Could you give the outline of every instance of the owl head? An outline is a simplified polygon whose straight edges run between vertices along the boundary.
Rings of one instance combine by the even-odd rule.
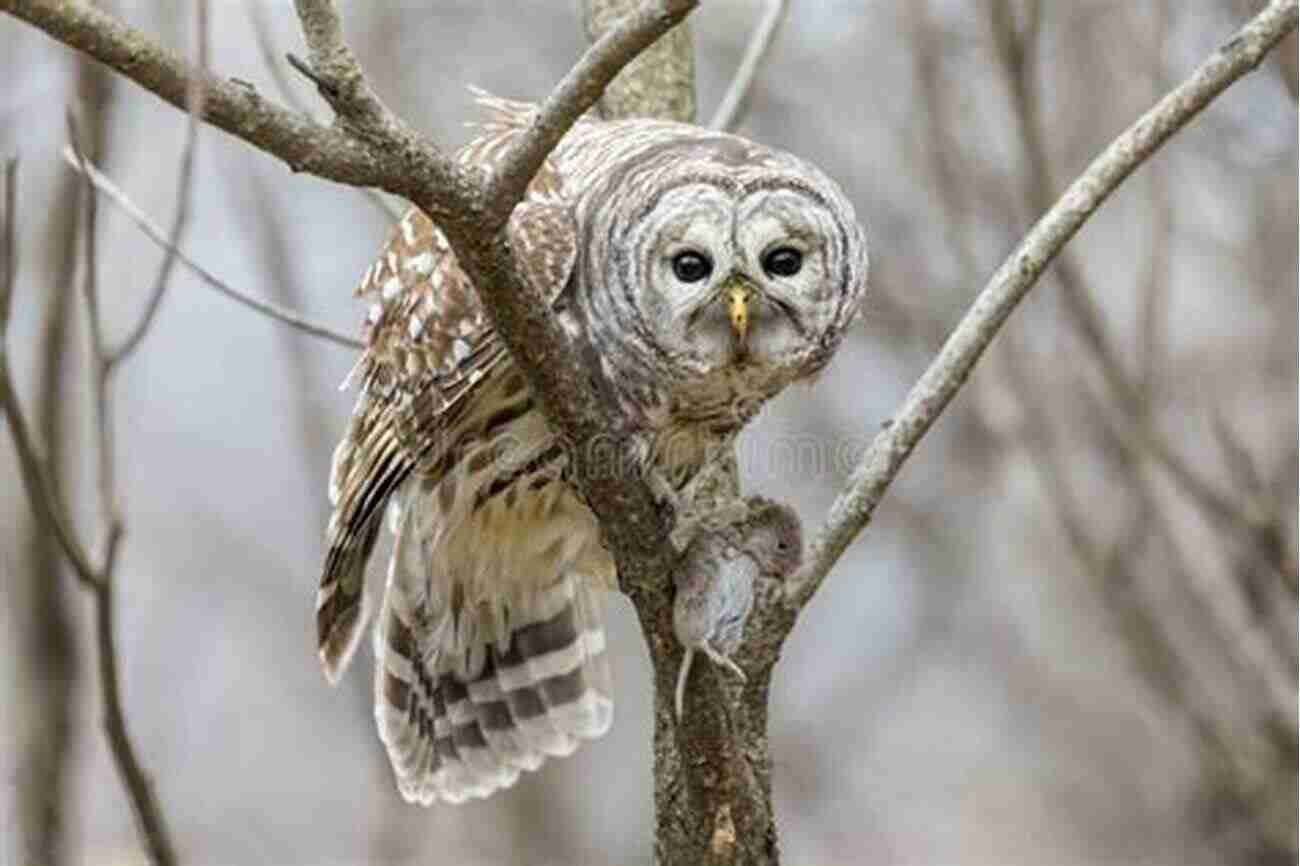
[[[580,296],[589,309],[589,327],[619,348],[601,359],[615,388],[632,395],[635,402],[678,419],[723,423],[743,404],[742,416],[789,383],[813,375],[828,361],[862,302],[866,287],[867,255],[863,229],[839,187],[817,168],[788,154],[735,137],[672,124],[657,124],[650,130],[630,125],[624,132],[644,137],[639,147],[629,143],[584,194],[578,209],[579,232],[585,236],[578,266]]]

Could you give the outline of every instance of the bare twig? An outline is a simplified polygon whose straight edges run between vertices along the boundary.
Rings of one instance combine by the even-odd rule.
[[[80,581],[92,587],[98,578],[96,569],[72,532],[53,489],[46,466],[35,444],[20,408],[15,387],[9,374],[7,352],[0,353],[0,407],[4,412],[15,447],[25,488],[39,518],[50,526]]]
[[[1270,710],[1294,737],[1298,722],[1295,680],[1288,670],[1286,661],[1279,658],[1250,609],[1241,585],[1218,574],[1212,566],[1196,569],[1184,569],[1189,587],[1200,599],[1202,608],[1228,647],[1237,658],[1239,669],[1258,679],[1270,703]],[[1114,436],[1119,447],[1129,452],[1135,464],[1140,465],[1143,454],[1141,447],[1120,433]],[[1155,497],[1145,489],[1145,480],[1137,479],[1144,496],[1150,501]],[[1092,403],[1098,414],[1104,412],[1100,402],[1093,397]]]
[[[285,161],[294,171],[305,171],[352,186],[380,186],[401,196],[426,198],[428,208],[440,203],[431,215],[438,216],[472,204],[477,186],[467,172],[406,126],[382,127],[377,133],[382,139],[382,145],[361,138],[342,126],[324,126],[261,97],[249,84],[208,75],[202,79],[204,120]],[[89,4],[69,4],[52,0],[0,0],[0,9],[28,22],[60,41],[94,57],[184,111],[193,75],[191,65],[150,37]],[[416,195],[421,188],[438,190],[431,196]]]
[[[765,9],[751,36],[740,64],[710,123],[712,129],[724,131],[735,131],[743,120],[748,108],[753,85],[788,11],[788,0],[766,0]]]
[[[793,600],[799,604],[810,598],[838,558],[869,521],[875,509],[914,448],[956,394],[995,335],[1053,258],[1114,189],[1174,134],[1231,84],[1256,67],[1274,45],[1297,27],[1296,0],[1275,0],[1106,148],[1070,186],[1024,238],[1010,257],[1002,264],[911,392],[890,424],[874,440],[832,508],[811,549],[808,561],[790,587]]]
[[[326,325],[315,322],[290,309],[233,287],[218,278],[178,247],[174,249],[176,259],[210,288],[244,306],[299,331],[348,348],[359,349],[364,347],[361,341]],[[167,233],[132,201],[123,190],[94,166],[87,162],[84,169],[96,189],[123,211],[151,240],[166,249],[170,243]],[[82,168],[71,148],[65,148],[63,158],[81,173]]]
[[[290,51],[285,54],[285,59],[289,66],[313,84],[320,95],[328,101],[338,98],[337,93],[331,85],[314,71],[309,63]]]
[[[17,622],[18,657],[31,699],[14,708],[15,730],[27,732],[20,735],[17,832],[21,848],[33,862],[62,866],[71,859],[71,817],[65,809],[76,777],[71,773],[82,668],[77,627],[64,577],[66,560],[48,524],[34,508],[26,529],[28,578],[13,583],[13,602],[27,609]],[[31,217],[44,224],[42,260],[28,267],[45,290],[35,347],[39,360],[31,386],[29,412],[36,440],[44,444],[44,464],[53,490],[61,487],[62,458],[72,450],[64,395],[69,393],[74,273],[76,268],[79,220],[77,202],[83,184],[70,173],[60,178],[42,210]],[[102,97],[111,75],[92,60],[77,58],[72,62],[72,88],[80,97],[90,141],[96,153],[104,153],[106,104]]]
[[[270,30],[270,26],[265,16],[265,5],[255,2],[246,5],[259,53],[281,96],[293,109],[311,117],[312,112],[306,101],[300,98],[282,64],[288,62],[290,55],[280,52],[274,44]]]
[[[83,241],[85,248],[82,281],[82,294],[87,313],[92,383],[92,423],[96,434],[97,444],[99,501],[102,533],[99,573],[101,583],[106,579],[103,564],[115,558],[122,531],[122,524],[117,502],[113,456],[113,431],[108,406],[108,383],[110,366],[99,303],[97,257],[97,200],[91,185],[86,181],[83,209],[84,218]],[[67,121],[70,141],[84,172],[85,158],[80,149],[80,138],[75,119],[69,111]]]
[[[143,313],[133,328],[118,347],[108,355],[108,366],[110,371],[129,356],[139,346],[152,324],[159,309],[177,259],[177,246],[188,221],[192,197],[196,144],[202,110],[203,88],[197,83],[202,79],[197,77],[190,81],[188,97],[188,118],[178,178],[176,211],[164,250],[164,254]],[[196,70],[199,76],[205,75],[208,68],[209,41],[208,2],[199,2],[196,7]]]
[[[98,579],[98,572],[72,531],[53,486],[44,460],[36,446],[18,401],[17,392],[9,373],[7,335],[17,263],[16,222],[17,160],[12,158],[5,161],[4,180],[5,222],[0,237],[3,244],[3,270],[0,274],[0,406],[4,412],[15,447],[24,484],[38,518],[49,525],[79,580],[92,587]]]
[[[694,9],[699,0],[657,0],[642,4],[597,40],[543,101],[527,135],[516,138],[500,162],[500,166],[486,189],[491,212],[503,223],[546,157],[576,120],[596,103],[606,86],[623,67]]]
[[[5,221],[0,234],[0,246],[5,254],[0,265],[0,333],[6,328],[10,318],[12,307],[12,297],[16,276],[16,255],[17,251],[16,236],[16,195],[18,162],[16,158],[7,158],[4,162],[4,193],[3,197]]]
[[[689,22],[682,21],[630,62],[606,87],[598,103],[599,116],[609,120],[637,117],[647,117],[693,123],[696,115],[695,58]],[[594,43],[640,4],[641,0],[582,0],[584,27],[588,41]]]
[[[85,178],[84,225],[85,261],[81,288],[87,312],[92,384],[92,413],[98,462],[99,554],[95,563],[77,540],[44,465],[37,453],[7,370],[7,344],[3,342],[11,310],[16,251],[13,228],[16,223],[13,189],[16,165],[9,163],[6,172],[5,276],[0,291],[0,398],[19,456],[24,481],[37,515],[51,528],[82,583],[91,590],[94,600],[100,686],[104,705],[103,729],[151,862],[165,866],[177,862],[161,807],[132,744],[122,703],[115,639],[115,601],[113,581],[124,528],[117,499],[112,418],[109,403],[110,380],[115,364],[127,358],[145,335],[161,300],[175,258],[171,253],[165,257],[141,320],[116,353],[108,348],[104,333],[97,282],[96,228],[97,200],[71,112],[67,121],[74,154]],[[193,151],[201,98],[198,84],[191,88],[189,133],[182,161],[180,198],[173,236],[179,234],[187,215]],[[199,67],[206,61],[207,3],[200,2],[197,16]]]
[[[16,161],[6,164],[6,221],[4,235],[5,276],[0,292],[0,372],[0,400],[19,459],[24,484],[37,516],[50,527],[82,584],[92,591],[96,601],[97,626],[112,625],[112,574],[121,537],[121,523],[112,507],[111,473],[100,481],[102,552],[99,563],[94,562],[77,539],[32,438],[8,371],[7,330],[16,255],[12,225],[16,222],[14,199]],[[111,632],[97,634],[100,650],[101,687],[105,697],[105,729],[143,838],[155,864],[172,864],[175,857],[163,819],[149,782],[137,760],[128,735],[120,698]],[[91,312],[92,353],[97,375],[95,400],[97,439],[102,448],[111,440],[106,418],[100,412],[106,402],[101,392],[108,382],[103,373],[105,359],[95,311]],[[84,284],[87,301],[94,303],[93,260],[89,260]],[[87,237],[87,253],[93,252],[93,243]],[[87,226],[93,227],[93,215],[87,215]]]
[[[500,229],[551,146],[596,101],[602,89],[637,52],[682,21],[697,0],[653,0],[646,2],[592,46],[537,113],[523,143],[507,154],[501,173],[490,179],[459,165],[396,118],[366,84],[354,57],[343,47],[337,11],[325,0],[299,0],[298,7],[314,73],[325,82],[338,117],[328,129],[269,103],[246,85],[205,78],[204,118],[301,169],[351,185],[378,186],[408,199],[440,223],[463,266],[479,288],[497,329],[527,377],[551,421],[576,444],[610,436],[609,412],[592,385],[587,369],[545,306],[531,302],[531,292]],[[187,88],[187,66],[144,35],[91,8],[38,0],[0,0],[0,7],[98,58],[178,106]],[[588,499],[601,519],[624,576],[631,580],[667,575],[666,522],[645,485],[602,474],[582,481]],[[614,436],[623,448],[632,449],[630,438]],[[576,462],[582,464],[587,449],[578,448]]]
[[[209,77],[204,79],[204,117],[210,122],[285,160],[294,168],[353,185],[380,187],[408,199],[440,223],[469,274],[481,288],[499,332],[533,385],[552,421],[579,442],[607,432],[606,417],[582,364],[547,311],[529,300],[530,292],[499,230],[549,149],[592,103],[631,57],[684,19],[696,0],[653,0],[645,3],[590,48],[539,111],[523,143],[510,152],[499,176],[486,182],[479,173],[460,166],[389,112],[366,84],[354,57],[343,47],[337,11],[324,0],[299,0],[298,7],[314,73],[328,83],[339,118],[328,128],[267,102],[249,86]],[[148,37],[94,8],[45,0],[0,0],[0,7],[106,63],[173,104],[183,106],[190,74],[187,65]],[[614,524],[623,523],[627,531],[610,533],[631,543],[630,549],[661,547],[644,529],[658,521],[648,490],[631,497],[615,490],[615,478],[603,485]]]
[[[1152,177],[1151,208],[1154,213],[1152,235],[1149,245],[1147,265],[1140,287],[1142,293],[1138,316],[1138,354],[1136,386],[1140,405],[1150,412],[1151,400],[1162,368],[1168,306],[1170,258],[1173,222],[1166,179],[1162,170],[1153,167]]]
[[[1258,527],[1261,517],[1250,508],[1243,507],[1200,473],[1191,462],[1183,458],[1174,445],[1153,426],[1140,378],[1135,385],[1107,331],[1101,312],[1074,257],[1066,249],[1058,261],[1056,273],[1062,287],[1063,304],[1072,327],[1083,340],[1113,398],[1122,409],[1128,437],[1142,444],[1182,489],[1190,501],[1217,522],[1245,535]],[[999,54],[1012,87],[1017,121],[1030,170],[1026,176],[1026,197],[1037,211],[1046,209],[1051,201],[1052,182],[1034,84],[1034,53],[1029,50],[1035,43],[1040,11],[1037,3],[1030,3],[1029,29],[1018,38],[1010,21],[1012,17],[1011,5],[1006,1],[995,4],[999,25],[996,30]],[[1158,299],[1158,286],[1153,285],[1146,297]]]
[[[114,428],[110,404],[112,357],[103,333],[98,296],[96,238],[96,198],[84,155],[80,152],[75,121],[69,113],[70,138],[85,181],[85,206],[83,294],[88,314],[94,424],[98,461],[100,555],[95,580],[90,585],[95,601],[95,635],[100,684],[104,705],[104,729],[113,759],[127,793],[141,837],[152,863],[164,866],[176,863],[176,856],[162,810],[151,781],[141,765],[130,736],[122,702],[114,632],[115,612],[114,581],[118,556],[125,530],[117,494],[114,455]]]
[[[259,2],[250,2],[248,8],[258,50],[282,98],[295,110],[310,116],[311,112],[292,85],[284,70],[283,62],[292,63],[293,56],[280,54],[275,48],[264,12],[266,4]],[[374,188],[359,189],[365,199],[380,211],[384,218],[390,221],[398,221],[402,216],[402,210]]]

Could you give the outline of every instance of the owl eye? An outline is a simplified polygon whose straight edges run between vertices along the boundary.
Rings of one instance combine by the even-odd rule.
[[[679,253],[672,258],[671,262],[674,273],[678,280],[685,283],[692,283],[700,281],[706,278],[711,274],[713,266],[711,260],[702,253],[688,250]]]
[[[803,255],[799,250],[788,246],[783,246],[775,249],[766,254],[762,261],[762,266],[765,272],[771,276],[788,277],[796,275],[801,269],[803,261]]]

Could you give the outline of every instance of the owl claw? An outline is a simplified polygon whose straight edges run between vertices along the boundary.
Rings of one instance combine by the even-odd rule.
[[[697,648],[693,647],[687,647],[679,669],[674,698],[675,715],[679,722],[684,718],[684,696],[689,673]],[[735,675],[741,683],[747,682],[747,677],[744,671],[729,657],[716,650],[709,642],[703,641],[699,644],[698,649],[715,664]]]

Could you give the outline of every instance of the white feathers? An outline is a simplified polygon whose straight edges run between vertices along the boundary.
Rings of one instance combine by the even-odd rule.
[[[434,257],[432,253],[428,251],[424,251],[407,259],[404,266],[407,270],[414,272],[417,277],[426,277],[433,272],[434,261]]]

